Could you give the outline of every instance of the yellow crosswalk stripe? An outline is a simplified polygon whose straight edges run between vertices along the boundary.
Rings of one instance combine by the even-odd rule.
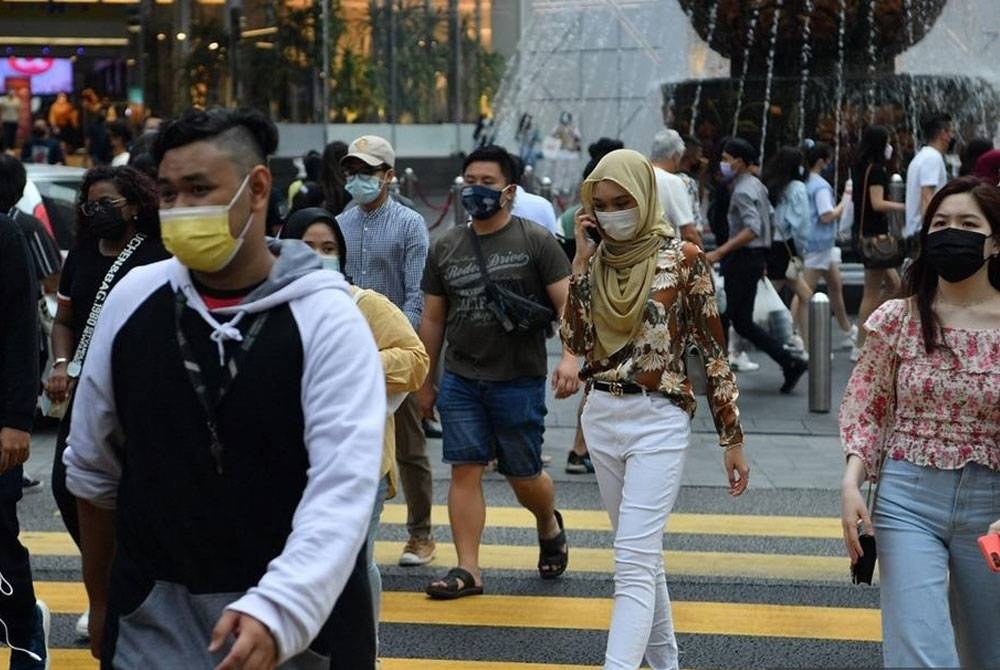
[[[599,666],[527,663],[484,661],[470,661],[400,658],[386,658],[381,661],[381,670],[413,670],[419,664],[420,670],[593,670]],[[89,650],[81,649],[51,649],[50,654],[53,668],[60,670],[98,670],[98,662],[91,657]],[[0,654],[0,666],[6,667],[9,662],[9,650],[2,650]]]
[[[697,551],[664,551],[668,575],[677,576],[702,576],[835,581],[845,581],[847,574],[847,559],[840,557],[788,554],[742,553]],[[485,569],[514,569],[533,570],[537,563],[538,549],[533,546],[501,545],[483,545],[480,550],[480,564]],[[33,555],[68,556],[79,555],[67,533],[26,532],[21,534],[22,541]],[[593,573],[614,573],[614,560],[611,548],[595,548],[573,547],[570,534],[571,549],[570,570],[574,572]],[[403,542],[376,541],[375,562],[385,565],[394,565],[403,549]],[[437,547],[436,565],[444,566],[458,563],[453,545],[441,542]]]
[[[668,533],[744,536],[760,536],[817,539],[842,539],[842,530],[839,518],[783,516],[675,513],[670,516],[667,526]],[[612,531],[607,513],[601,510],[561,509],[568,530]],[[526,510],[519,507],[487,507],[487,527],[526,528],[535,528],[535,518]],[[390,504],[385,507],[381,523],[402,525],[406,523],[406,506],[401,504]],[[446,523],[448,518],[447,506],[435,505],[432,509],[432,517],[440,523]]]
[[[846,582],[849,574],[847,558],[804,555],[684,551],[665,551],[666,572],[670,576],[704,576],[781,579],[794,581],[813,580]],[[481,545],[480,550],[480,566],[485,569],[512,569],[533,570],[538,563],[538,547],[503,545]],[[571,534],[569,572],[600,573],[614,573],[614,560],[611,548],[582,548],[573,546]],[[376,542],[375,558],[377,563],[384,565],[394,565],[402,551],[404,543]],[[457,556],[452,544],[438,543],[435,565],[449,567],[457,564]]]
[[[539,628],[606,630],[609,626],[612,603],[610,598],[586,598],[543,596],[484,596],[444,602],[431,600],[422,594],[395,592],[383,593],[382,621],[396,623],[433,622],[440,625],[496,626]],[[673,601],[672,608],[676,632],[682,633],[839,640],[880,641],[880,614],[873,609],[762,604]]]
[[[610,624],[611,598],[488,595],[446,602],[431,600],[421,593],[387,592],[383,594],[382,622],[394,623],[597,630],[606,630]],[[880,641],[880,617],[878,609],[689,601],[674,601],[672,605],[676,630],[680,633],[838,640]],[[38,597],[46,601],[52,612],[63,614],[80,614],[87,602],[83,585],[77,582],[38,582],[35,586]]]

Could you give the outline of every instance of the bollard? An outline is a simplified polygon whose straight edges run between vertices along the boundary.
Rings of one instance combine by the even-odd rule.
[[[539,195],[547,200],[547,201],[552,202],[553,188],[551,179],[547,177],[543,177],[540,182],[540,186]]]
[[[519,184],[529,193],[535,193],[534,167],[530,165],[526,165],[524,168],[522,177]]]
[[[410,167],[406,167],[403,173],[403,177],[401,181],[401,187],[402,195],[407,198],[412,200],[415,194],[416,180],[415,171]]]
[[[809,412],[826,413],[830,412],[831,398],[831,326],[830,304],[828,296],[824,293],[816,292],[809,302],[809,340],[808,344],[809,356]]]
[[[891,176],[888,192],[888,199],[894,202],[901,203],[905,202],[906,185],[900,174],[896,173]],[[897,237],[901,238],[905,227],[905,214],[902,212],[891,212],[887,216],[890,231]]]
[[[389,188],[390,195],[394,200],[398,200],[401,190],[400,180],[395,176],[392,177]]]
[[[453,182],[452,191],[452,205],[454,213],[454,226],[461,226],[466,222],[467,218],[466,212],[461,202],[461,191],[465,185],[463,176],[457,176]]]

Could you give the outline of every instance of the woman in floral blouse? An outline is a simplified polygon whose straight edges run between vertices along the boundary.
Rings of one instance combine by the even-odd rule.
[[[580,377],[588,381],[590,390],[581,423],[595,468],[602,499],[615,531],[615,598],[605,663],[605,669],[637,670],[644,657],[653,670],[676,668],[678,661],[662,558],[663,528],[678,491],[696,402],[684,366],[684,348],[694,342],[705,356],[710,405],[720,437],[731,495],[740,495],[747,487],[749,471],[743,452],[735,380],[729,368],[710,269],[702,252],[693,244],[676,241],[659,205],[653,168],[642,154],[622,149],[606,155],[581,186],[582,206],[575,223],[576,250],[568,300],[560,332],[568,349],[587,358]],[[589,235],[596,229],[604,239],[598,246]]]
[[[1000,494],[1000,261],[1000,191],[971,177],[951,181],[929,202],[920,236],[921,254],[907,274],[907,299],[888,301],[867,320],[868,337],[843,399],[840,421],[847,462],[842,488],[842,518],[846,548],[853,564],[864,554],[858,540],[858,524],[876,535],[880,570],[884,663],[888,667],[1000,667],[1000,575],[990,573],[977,545],[977,537],[1000,529]],[[865,479],[881,478],[871,518],[858,486]]]

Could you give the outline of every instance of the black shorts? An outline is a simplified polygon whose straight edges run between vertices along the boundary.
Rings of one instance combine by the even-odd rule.
[[[766,275],[771,281],[786,280],[786,272],[791,259],[790,248],[792,253],[796,253],[794,242],[774,241],[768,253],[767,262]]]

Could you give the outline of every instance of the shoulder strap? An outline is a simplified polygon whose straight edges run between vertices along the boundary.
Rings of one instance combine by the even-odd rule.
[[[867,167],[863,183],[862,202],[862,206],[860,214],[859,237],[863,239],[863,233],[865,217],[865,213],[867,208],[867,201],[869,193],[869,177],[873,164],[869,163]]]
[[[487,307],[499,321],[505,332],[510,332],[514,330],[514,325],[501,303],[496,286],[489,273],[478,235],[470,224],[467,229],[471,239],[473,249],[476,257],[484,287]]]

